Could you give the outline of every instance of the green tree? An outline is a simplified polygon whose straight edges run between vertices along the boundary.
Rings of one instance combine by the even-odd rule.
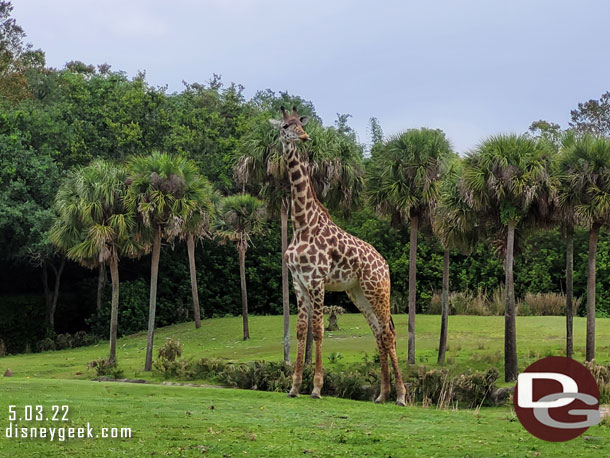
[[[156,311],[158,274],[162,240],[167,236],[166,232],[171,226],[175,218],[188,221],[198,209],[198,203],[205,200],[206,190],[206,181],[202,180],[197,167],[193,162],[184,158],[154,151],[150,156],[135,156],[128,161],[128,170],[130,185],[126,200],[128,207],[131,211],[140,215],[143,224],[148,230],[152,245],[150,292],[147,350],[144,370],[150,371],[152,367],[152,359]]]
[[[549,217],[555,197],[555,182],[550,172],[550,163],[552,156],[552,151],[547,142],[516,135],[498,135],[487,139],[465,158],[465,166],[462,181],[460,185],[465,200],[479,215],[493,226],[502,229],[495,236],[502,236],[501,249],[504,253],[506,298],[505,311],[505,380],[511,381],[516,379],[518,372],[516,341],[514,280],[513,275],[513,263],[516,228],[525,229],[544,222]]]
[[[173,218],[169,223],[166,232],[168,241],[172,241],[175,237],[186,242],[189,265],[192,298],[193,304],[193,313],[196,329],[201,328],[201,313],[199,301],[195,255],[195,247],[196,243],[206,238],[210,238],[212,221],[215,216],[218,204],[220,200],[220,196],[206,178],[201,175],[192,179],[190,183],[192,187],[202,188],[203,192],[193,194],[193,199],[197,200],[195,203],[196,207],[190,215],[186,217],[178,216]]]
[[[7,101],[16,102],[32,95],[28,80],[28,72],[44,71],[45,59],[44,53],[40,50],[34,50],[31,44],[25,42],[26,34],[22,27],[18,25],[11,15],[13,7],[10,1],[0,1],[0,93],[3,102]]]
[[[560,160],[560,169],[564,207],[571,206],[575,209],[575,215],[579,222],[589,229],[589,245],[587,269],[587,324],[586,347],[586,360],[590,361],[595,358],[595,325],[596,293],[596,258],[598,242],[601,227],[610,225],[610,140],[586,134],[566,142],[562,150]]]
[[[532,122],[528,130],[529,135],[530,135],[537,139],[543,139],[553,146],[555,150],[559,150],[562,143],[563,133],[559,124],[543,120]]]
[[[589,133],[595,135],[610,135],[610,92],[606,92],[600,96],[599,100],[592,99],[583,103],[579,103],[577,109],[571,111],[571,117],[570,128],[580,133]]]
[[[369,190],[372,204],[379,213],[389,215],[395,225],[409,223],[410,227],[409,256],[409,312],[408,363],[415,364],[416,274],[417,240],[419,228],[429,223],[433,208],[439,196],[440,179],[445,171],[451,151],[449,142],[442,131],[423,128],[421,129],[411,129],[389,138],[377,156],[373,156],[369,179]]]
[[[441,183],[440,196],[434,210],[433,223],[434,234],[443,247],[442,302],[440,339],[437,362],[440,364],[444,363],[447,344],[449,306],[450,270],[450,255],[452,249],[458,249],[464,252],[470,252],[481,235],[483,228],[479,226],[476,214],[464,200],[458,188],[460,178],[463,171],[463,164],[459,157],[454,156]]]
[[[218,235],[234,243],[239,255],[240,277],[242,300],[243,340],[247,340],[249,336],[248,309],[248,303],[245,264],[247,250],[250,242],[251,236],[262,232],[265,219],[265,211],[263,202],[252,196],[247,194],[241,194],[239,195],[229,196],[223,199],[220,206],[217,230]]]
[[[55,312],[58,303],[60,283],[66,259],[57,252],[48,239],[48,229],[51,225],[55,216],[52,207],[53,200],[60,180],[60,170],[55,162],[51,153],[45,150],[38,151],[27,144],[27,133],[14,128],[8,114],[0,117],[8,133],[0,133],[0,259],[11,262],[30,263],[41,270],[41,277],[46,308],[47,321],[53,329]],[[54,281],[50,285],[49,270],[54,273]]]
[[[573,280],[574,274],[574,233],[575,227],[578,223],[576,208],[578,195],[571,189],[570,180],[570,176],[569,161],[566,161],[566,156],[571,149],[576,138],[573,132],[567,132],[562,136],[560,154],[556,156],[554,163],[555,168],[554,173],[558,179],[558,203],[556,211],[556,217],[561,227],[565,238],[566,248],[566,262],[565,275],[566,289],[566,357],[573,358],[573,310],[574,284]]]
[[[384,136],[383,130],[379,121],[377,117],[371,117],[369,120],[368,132],[370,136],[370,147],[369,152],[372,156],[373,150],[379,147],[383,144]]]
[[[135,241],[136,223],[134,214],[125,207],[124,200],[127,190],[126,182],[127,174],[125,169],[103,160],[98,160],[86,167],[77,169],[69,175],[60,187],[56,196],[55,205],[58,216],[50,231],[50,239],[60,249],[66,252],[68,257],[86,267],[92,268],[107,263],[110,268],[112,284],[112,299],[110,327],[110,345],[109,360],[114,363],[116,359],[116,346],[118,322],[119,290],[119,277],[118,264],[120,256],[125,255],[133,257],[139,253],[140,247]]]

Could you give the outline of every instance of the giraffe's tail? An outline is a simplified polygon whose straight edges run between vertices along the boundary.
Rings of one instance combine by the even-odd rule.
[[[392,316],[390,316],[390,328],[393,332],[395,328],[395,327]]]

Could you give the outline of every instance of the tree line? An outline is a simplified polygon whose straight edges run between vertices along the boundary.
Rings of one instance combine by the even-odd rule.
[[[284,360],[289,360],[290,288],[281,255],[289,239],[287,182],[279,141],[266,120],[277,115],[280,105],[295,106],[314,121],[308,131],[312,139],[300,152],[308,157],[315,191],[343,227],[375,245],[390,263],[396,311],[402,311],[404,302],[409,314],[409,362],[415,362],[415,314],[426,310],[432,290],[442,288],[443,306],[439,361],[443,361],[446,345],[449,290],[487,289],[506,284],[506,378],[516,377],[515,299],[528,291],[566,291],[567,355],[573,355],[570,302],[574,294],[586,296],[587,333],[586,359],[594,358],[594,317],[610,311],[605,277],[595,277],[598,245],[603,269],[607,269],[607,174],[610,94],[577,106],[567,130],[547,121],[536,121],[526,134],[493,136],[463,157],[456,155],[442,130],[413,128],[385,139],[378,121],[372,117],[370,145],[361,144],[348,123],[350,115],[340,114],[332,127],[324,127],[311,102],[284,92],[260,91],[247,101],[239,84],[225,85],[216,74],[206,84],[186,83],[182,91],[173,93],[148,84],[143,72],[131,78],[105,64],[94,66],[72,61],[60,70],[46,67],[43,52],[25,43],[25,34],[10,16],[11,2],[0,2],[1,81],[0,146],[2,197],[0,204],[0,257],[5,280],[1,286],[6,303],[22,304],[14,293],[42,292],[47,333],[65,325],[54,322],[57,310],[84,297],[95,297],[89,327],[99,329],[103,321],[111,338],[110,358],[116,358],[115,338],[134,323],[146,323],[150,333],[145,366],[150,366],[154,329],[160,323],[157,311],[157,288],[161,285],[161,312],[172,323],[174,301],[192,302],[189,315],[200,327],[202,308],[205,315],[243,314],[243,338],[248,338],[248,298],[254,294],[257,313],[284,313]],[[140,316],[143,306],[121,309],[120,304],[141,302],[144,290],[141,278],[149,279],[147,319]],[[221,288],[238,282],[241,300]],[[71,263],[98,270],[94,277]],[[201,308],[199,295],[203,290],[207,305]],[[119,322],[120,313],[134,313]],[[328,296],[341,306],[343,298]],[[109,270],[112,288],[105,286]],[[522,264],[512,259],[519,252]],[[487,255],[491,246],[498,256]]]

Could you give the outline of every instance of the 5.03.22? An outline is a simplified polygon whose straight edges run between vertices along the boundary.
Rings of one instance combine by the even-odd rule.
[[[9,405],[9,422],[20,421],[68,421],[69,406],[65,405],[52,405],[47,408],[41,405],[26,405],[21,408],[15,405]]]

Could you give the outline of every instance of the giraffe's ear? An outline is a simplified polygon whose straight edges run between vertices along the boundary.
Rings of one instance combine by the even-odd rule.
[[[309,117],[307,116],[301,116],[300,118],[300,122],[302,126],[304,126],[308,123],[309,119]]]
[[[275,119],[269,119],[270,124],[274,127],[278,128],[279,129],[281,127],[282,123],[282,121]]]

